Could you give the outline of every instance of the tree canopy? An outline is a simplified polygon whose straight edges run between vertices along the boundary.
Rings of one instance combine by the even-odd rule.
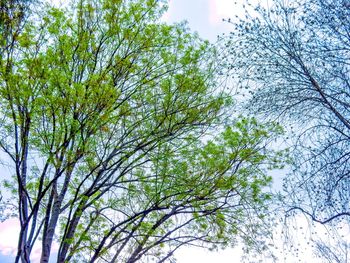
[[[223,92],[216,77],[218,69],[217,52],[209,43],[188,32],[184,25],[168,25],[158,21],[167,5],[157,0],[106,0],[100,1],[82,0],[70,2],[64,9],[42,4],[25,22],[21,31],[7,31],[11,36],[2,39],[6,46],[11,40],[11,48],[3,49],[0,65],[0,147],[11,174],[4,179],[2,190],[7,201],[5,211],[19,218],[21,228],[15,262],[29,262],[34,246],[38,244],[41,249],[41,262],[47,262],[54,256],[58,262],[130,262],[152,259],[162,262],[172,257],[175,250],[184,245],[194,244],[214,248],[234,245],[239,236],[252,245],[256,233],[261,231],[266,207],[271,196],[266,192],[271,180],[265,170],[279,168],[283,154],[268,149],[267,144],[281,133],[281,128],[273,123],[261,125],[253,118],[228,119],[226,113],[232,102],[231,97]]]

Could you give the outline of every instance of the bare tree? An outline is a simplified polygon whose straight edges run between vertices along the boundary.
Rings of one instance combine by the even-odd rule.
[[[350,219],[350,176],[349,148],[350,144],[350,78],[349,72],[350,58],[350,6],[348,1],[313,0],[301,1],[286,1],[274,0],[267,6],[257,6],[247,5],[245,19],[237,18],[231,21],[235,28],[227,40],[226,45],[232,55],[231,60],[226,60],[228,66],[233,70],[233,75],[238,79],[242,89],[248,89],[249,101],[247,105],[249,111],[264,117],[277,120],[287,127],[291,125],[291,140],[294,148],[293,175],[287,176],[285,184],[290,211],[299,210],[309,215],[313,220],[323,223],[331,223],[334,219]]]
[[[323,241],[316,241],[315,244],[315,250],[316,254],[323,262],[334,263],[346,263],[350,260],[348,260],[349,256],[349,244],[344,241],[340,240],[338,243],[334,244],[328,244]]]

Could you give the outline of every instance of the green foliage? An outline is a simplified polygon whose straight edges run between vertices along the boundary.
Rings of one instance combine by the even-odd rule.
[[[73,1],[69,8],[44,7],[40,14],[26,23],[11,53],[11,60],[2,59],[0,66],[0,99],[2,120],[0,146],[12,161],[14,178],[6,184],[18,201],[18,213],[24,235],[20,236],[16,263],[29,257],[31,247],[42,238],[42,261],[49,260],[53,241],[59,245],[57,262],[99,261],[102,257],[106,261],[129,262],[150,258],[168,258],[180,246],[189,243],[215,247],[233,245],[239,236],[252,240],[261,227],[261,217],[264,213],[269,196],[266,192],[271,180],[266,174],[267,169],[280,165],[282,157],[265,147],[282,130],[274,124],[260,125],[255,119],[239,118],[230,128],[220,125],[223,113],[233,100],[216,85],[217,55],[214,47],[187,31],[184,25],[167,25],[157,21],[167,7],[159,1],[123,1],[119,0],[91,1]],[[215,129],[223,131],[214,137]]]

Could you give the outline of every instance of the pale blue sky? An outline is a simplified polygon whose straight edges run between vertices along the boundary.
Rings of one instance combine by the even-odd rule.
[[[230,0],[170,0],[168,13],[165,16],[165,20],[170,23],[174,22],[187,21],[192,31],[197,31],[202,38],[215,42],[217,35],[229,32],[231,27],[229,24],[222,21],[223,18],[233,17],[237,13],[241,11],[234,3],[236,1]]]

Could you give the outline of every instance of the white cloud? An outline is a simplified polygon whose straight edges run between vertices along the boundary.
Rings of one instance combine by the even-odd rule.
[[[0,243],[0,253],[7,256],[14,256],[16,255],[17,247],[17,241],[19,233],[19,223],[17,219],[8,219],[0,224],[0,238],[1,236]]]
[[[177,263],[189,263],[196,262],[207,263],[218,262],[223,263],[240,262],[242,254],[242,250],[239,246],[233,249],[227,248],[229,249],[222,250],[215,252],[211,252],[205,249],[190,247],[186,247],[182,248],[175,254],[177,259]]]
[[[12,218],[0,223],[0,253],[4,256],[9,256],[7,257],[12,258],[16,257],[18,240],[20,229],[18,219]],[[31,262],[34,263],[40,262],[41,252],[41,246],[40,241],[37,241],[33,248],[31,255]],[[54,242],[52,245],[52,253],[56,253],[58,250],[58,244]]]
[[[223,18],[228,18],[232,17],[243,10],[240,6],[241,5],[236,5],[233,0],[208,0],[209,2],[209,22],[214,25],[217,25],[221,23]],[[239,0],[236,2],[240,2]]]

